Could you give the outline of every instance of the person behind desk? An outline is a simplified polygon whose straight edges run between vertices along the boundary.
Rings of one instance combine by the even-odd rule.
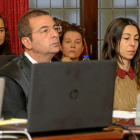
[[[53,20],[46,11],[38,10],[34,10],[25,14],[20,20],[17,25],[18,33],[22,46],[25,51],[18,56],[7,65],[0,70],[0,75],[6,79],[6,81],[3,104],[2,111],[2,115],[7,116],[11,116],[15,118],[27,118],[27,112],[28,114],[27,108],[28,102],[29,88],[31,69],[31,65],[35,63],[47,62],[49,63],[54,55],[58,52],[59,52],[60,45],[59,40],[59,36],[57,30],[58,29]]]
[[[61,44],[60,49],[62,52],[62,56],[61,61],[66,62],[74,61],[78,61],[81,54],[82,54],[84,47],[84,38],[82,33],[76,29],[70,28],[63,32],[60,38],[60,42]]]
[[[0,14],[0,55],[16,55],[13,53],[11,53],[9,49],[10,47],[8,35],[9,34],[8,30],[5,26],[5,22],[2,16]]]
[[[135,108],[136,108],[137,96],[139,92],[140,94],[140,72],[138,68],[138,67],[140,60],[140,41],[139,37],[140,35],[140,31],[137,23],[131,19],[127,18],[117,18],[110,23],[106,31],[103,45],[102,54],[101,58],[105,60],[113,59],[117,61],[118,66],[117,64],[116,77],[115,84],[114,105],[114,110],[131,111]]]

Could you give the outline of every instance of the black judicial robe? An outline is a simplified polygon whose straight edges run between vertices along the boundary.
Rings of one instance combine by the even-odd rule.
[[[0,77],[4,77],[6,81],[4,95],[2,111],[2,115],[5,116],[11,116],[14,118],[27,118],[27,107],[28,101],[29,87],[31,70],[31,66],[32,64],[24,54],[25,53],[22,53],[13,60],[6,65],[1,69],[0,70]]]

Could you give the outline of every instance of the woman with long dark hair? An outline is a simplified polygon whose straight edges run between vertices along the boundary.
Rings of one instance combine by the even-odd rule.
[[[5,26],[5,22],[2,16],[0,14],[0,55],[5,55],[14,54],[10,52],[10,45],[8,35],[9,34],[8,30]]]
[[[106,31],[102,50],[102,54],[101,59],[105,60],[108,59],[113,59],[117,61],[117,66],[116,75],[114,101],[114,110],[132,111],[136,107],[137,97],[138,93],[140,93],[140,73],[139,69],[140,55],[140,41],[139,37],[140,35],[140,31],[137,23],[131,19],[127,18],[117,18],[112,21],[109,25]]]

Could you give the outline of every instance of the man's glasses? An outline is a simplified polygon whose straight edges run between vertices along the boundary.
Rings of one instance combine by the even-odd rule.
[[[57,32],[61,32],[62,31],[62,27],[60,26],[48,27],[50,26],[44,26],[42,27],[37,31],[30,33],[26,36],[28,36],[34,33],[38,33],[42,35],[44,34],[44,35],[49,33],[51,30],[52,29],[56,31]]]

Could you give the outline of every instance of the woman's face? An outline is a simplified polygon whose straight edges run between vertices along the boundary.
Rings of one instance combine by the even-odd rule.
[[[76,31],[67,31],[64,36],[63,38],[62,45],[60,48],[63,53],[63,57],[68,57],[72,59],[74,61],[78,61],[79,57],[83,51],[84,46],[83,48],[82,38],[81,34]]]
[[[123,60],[131,60],[134,56],[136,53],[137,49],[139,45],[139,34],[137,28],[133,25],[127,25],[124,29],[123,33],[121,38],[120,45],[118,48],[118,52],[119,52]]]
[[[5,31],[3,19],[0,18],[0,44],[1,46],[4,42],[5,36]]]

